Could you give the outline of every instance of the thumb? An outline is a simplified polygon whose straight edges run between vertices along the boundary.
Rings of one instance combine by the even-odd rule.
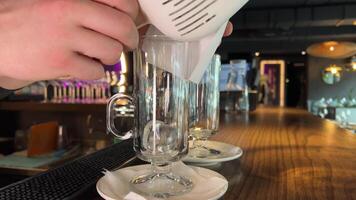
[[[141,7],[138,14],[138,15],[135,20],[135,23],[138,28],[139,29],[140,29],[146,25],[150,24],[149,23],[148,17],[146,15],[142,10]]]

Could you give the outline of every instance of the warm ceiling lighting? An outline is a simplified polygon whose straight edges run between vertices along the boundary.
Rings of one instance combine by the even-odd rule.
[[[329,42],[324,42],[324,45],[325,47],[329,47],[329,49],[332,53],[333,52],[335,51],[335,47],[339,45],[339,42],[333,41],[327,41]]]
[[[354,22],[353,20],[353,25],[356,26],[356,19]]]
[[[323,43],[323,45],[329,47],[331,46],[335,46],[339,45],[339,42],[335,41],[327,41]]]
[[[329,72],[335,75],[340,74],[340,72],[341,72],[343,68],[339,66],[335,65],[331,65],[324,70],[327,72]]]
[[[326,42],[314,44],[308,47],[307,52],[310,55],[316,57],[328,58],[335,59],[345,59],[355,55],[356,51],[356,43],[352,42],[342,42],[332,41],[328,41]]]
[[[330,70],[332,74],[337,74],[338,70],[335,68],[331,68]]]
[[[301,53],[302,55],[306,55],[306,51],[302,51]]]
[[[258,57],[260,56],[260,52],[255,52],[255,56]]]

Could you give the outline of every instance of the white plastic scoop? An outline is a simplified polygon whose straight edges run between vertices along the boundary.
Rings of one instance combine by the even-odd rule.
[[[199,40],[215,32],[235,14],[239,10],[249,1],[247,0],[139,0],[140,5],[142,10],[147,17],[150,23],[159,29],[163,33],[173,39],[184,41],[192,41]]]
[[[153,63],[148,58],[148,62],[169,72],[173,73],[177,76],[194,82],[199,83],[203,75],[205,70],[219,45],[223,36],[228,20],[249,1],[247,0],[139,0],[140,5],[142,10],[152,25],[165,35],[173,39],[180,41],[187,41],[189,46],[188,52],[181,53],[182,57],[180,66],[185,67],[178,72],[171,70],[169,62],[171,62],[170,57],[165,57],[166,61],[160,59],[159,63]],[[144,40],[142,50],[147,50],[149,45],[160,45],[158,44],[147,44]],[[149,32],[158,32],[151,27]],[[182,55],[190,55],[184,57]]]

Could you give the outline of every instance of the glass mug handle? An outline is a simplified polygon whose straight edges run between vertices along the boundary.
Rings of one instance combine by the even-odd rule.
[[[127,95],[121,94],[117,94],[113,96],[112,96],[109,101],[107,105],[107,111],[106,109],[107,115],[107,127],[108,133],[112,133],[113,135],[117,137],[121,140],[126,140],[132,138],[133,134],[133,128],[129,131],[125,132],[121,132],[115,127],[115,123],[114,123],[116,118],[132,117],[133,119],[134,115],[134,111],[133,110],[135,109],[133,97]],[[118,114],[116,113],[121,112]],[[126,116],[121,116],[124,115]]]

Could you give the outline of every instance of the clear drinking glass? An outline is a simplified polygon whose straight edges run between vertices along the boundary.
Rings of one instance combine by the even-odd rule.
[[[83,92],[82,98],[82,102],[85,103],[91,103],[93,102],[93,98],[94,96],[92,86],[90,81],[82,81],[82,94]]]
[[[106,79],[101,79],[97,81],[97,86],[99,90],[98,96],[99,95],[97,98],[97,102],[100,103],[106,103],[108,96],[109,94],[110,96],[110,89],[107,83],[106,84]]]
[[[79,80],[74,80],[75,90],[75,103],[82,103],[83,93],[83,83]]]
[[[134,54],[134,97],[121,94],[114,95],[109,101],[107,109],[107,120],[108,130],[121,139],[127,139],[133,136],[134,142],[134,149],[138,157],[143,160],[151,163],[152,171],[148,174],[143,174],[137,171],[137,176],[131,180],[131,183],[138,192],[158,198],[168,198],[172,196],[180,195],[190,191],[193,187],[193,183],[189,178],[176,175],[171,169],[171,163],[178,161],[188,153],[188,100],[189,82],[173,75],[178,70],[182,69],[182,65],[185,64],[184,59],[179,59],[185,56],[188,46],[187,42],[183,42],[175,41],[161,35],[152,35],[150,36],[145,36],[146,46],[145,50],[137,50]],[[120,117],[131,112],[133,107],[135,111],[135,123],[133,131],[123,133],[115,128],[115,120],[121,120]],[[174,70],[172,74],[161,69],[168,67]],[[161,66],[164,63],[170,66]]]
[[[73,80],[69,80],[67,81],[68,87],[68,102],[71,103],[75,103],[75,84]]]
[[[52,103],[60,103],[62,99],[62,92],[61,87],[59,83],[57,81],[53,80],[54,81],[49,81],[49,86],[52,86],[53,88],[53,96],[51,100]]]
[[[39,87],[43,88],[42,89],[43,98],[44,98],[42,102],[45,103],[47,103],[49,101],[48,90],[48,85],[46,81],[42,81],[38,82]]]
[[[221,62],[219,55],[215,55],[212,60],[205,73],[203,78],[199,84],[190,83],[189,100],[189,135],[192,141],[192,145],[189,151],[190,156],[204,158],[213,155],[217,155],[221,153],[218,151],[204,146],[204,142],[210,137],[218,131],[219,127],[219,113],[220,95],[219,86]]]
[[[68,90],[69,92],[68,82],[65,80],[57,80],[57,81],[60,85],[62,93],[61,103],[68,103]]]

